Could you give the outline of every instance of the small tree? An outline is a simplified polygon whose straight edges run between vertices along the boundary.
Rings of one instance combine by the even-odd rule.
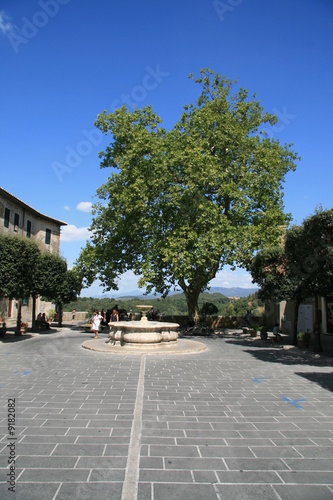
[[[36,275],[37,281],[37,285],[36,289],[43,299],[48,300],[56,304],[59,312],[58,319],[58,324],[61,325],[62,321],[62,314],[63,304],[76,300],[82,288],[82,282],[79,273],[74,270],[68,270],[66,261],[59,256],[46,252],[41,255]]]
[[[297,313],[299,305],[303,297],[303,292],[301,284],[289,264],[284,247],[280,246],[259,252],[254,258],[250,269],[253,280],[253,282],[257,283],[260,289],[257,295],[263,300],[275,302],[279,302],[282,300],[295,300],[295,320],[293,338],[293,344],[297,346]],[[289,234],[289,241],[290,246],[295,233],[295,230]]]
[[[34,289],[32,295],[33,300],[32,323],[33,330],[35,329],[36,311],[36,298],[40,296],[47,301],[54,302],[57,295],[57,291],[62,285],[65,279],[65,275],[67,268],[66,261],[59,256],[46,251],[43,251],[38,260],[37,265],[34,271]]]
[[[74,269],[72,270],[66,270],[65,276],[63,281],[57,291],[55,298],[55,303],[57,304],[59,313],[58,320],[59,327],[62,323],[62,319],[63,305],[76,300],[81,291],[82,287],[82,280],[80,274]]]
[[[201,309],[201,313],[203,316],[210,315],[216,315],[218,312],[218,307],[213,303],[209,302],[205,302],[202,307]]]
[[[315,297],[315,340],[313,348],[314,352],[321,352],[322,350],[320,335],[319,309],[318,300],[320,296],[325,297],[331,294],[333,289],[333,210],[325,210],[321,209],[316,210],[315,214],[305,219],[301,227],[297,229],[296,234],[291,242],[288,237],[286,241],[286,252],[289,259],[293,274],[295,274],[302,290],[302,298]]]
[[[35,273],[40,255],[40,250],[38,246],[35,242],[17,236],[7,235],[0,234],[0,296],[18,300],[19,305],[17,319],[16,335],[20,335],[21,323],[21,315],[22,299],[30,296],[35,291]]]
[[[261,252],[254,258],[251,268],[251,272],[253,279],[260,287],[259,295],[264,299],[276,301],[285,300],[294,300],[295,305],[293,343],[297,346],[297,323],[299,304],[307,298],[315,297],[316,303],[316,318],[314,351],[320,353],[321,349],[318,307],[318,296],[326,296],[332,293],[333,287],[333,210],[320,210],[312,216],[304,220],[302,226],[294,226],[287,231],[283,246]]]

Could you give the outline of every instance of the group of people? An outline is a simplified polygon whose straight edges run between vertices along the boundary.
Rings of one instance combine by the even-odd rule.
[[[96,336],[93,338],[97,339],[100,325],[107,325],[107,321],[105,320],[105,316],[104,309],[102,309],[100,314],[98,310],[95,310],[95,312],[93,320],[92,330]],[[117,306],[111,310],[110,321],[115,322],[119,321],[119,312]]]
[[[37,317],[36,321],[42,326],[48,329],[50,328],[49,323],[46,319],[46,316],[44,312],[43,314],[40,312]]]

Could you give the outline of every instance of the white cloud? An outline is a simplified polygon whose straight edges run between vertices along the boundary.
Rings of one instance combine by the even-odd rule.
[[[91,212],[92,204],[91,202],[80,202],[76,207],[77,210],[84,212]]]
[[[10,32],[11,32],[15,29],[14,25],[10,22],[9,23],[9,18],[5,12],[4,11],[0,11],[0,31],[5,35],[6,35]]]
[[[61,230],[61,241],[65,242],[78,241],[87,241],[90,237],[90,233],[88,229],[88,227],[83,227],[79,228],[74,225],[66,225],[68,226],[63,226]]]
[[[212,287],[231,287],[250,288],[254,288],[258,285],[252,283],[252,279],[251,274],[243,269],[237,268],[234,272],[227,266],[225,269],[217,273],[216,277],[208,283]]]
[[[65,209],[63,210],[70,211],[70,207],[67,205],[66,204],[63,208]]]

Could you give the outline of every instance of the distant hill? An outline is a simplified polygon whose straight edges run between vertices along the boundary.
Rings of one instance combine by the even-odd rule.
[[[224,295],[228,297],[247,297],[257,292],[259,288],[249,288],[233,287],[229,288],[225,287],[212,287],[206,292],[211,293],[219,293]]]
[[[184,294],[180,292],[174,292],[165,298],[158,296],[137,294],[130,296],[112,296],[106,293],[103,298],[83,297],[78,298],[77,302],[68,303],[64,307],[64,311],[70,311],[75,307],[77,311],[87,311],[91,313],[95,309],[99,310],[103,309],[106,311],[118,303],[120,309],[124,309],[127,311],[135,311],[138,305],[145,303],[159,310],[161,314],[170,315],[188,315],[188,308]],[[256,298],[248,299],[249,295],[253,295],[256,290],[255,288],[246,288],[234,287],[230,288],[222,287],[212,287],[211,291],[206,291],[200,294],[198,301],[198,305],[200,310],[207,304],[215,304],[218,314],[224,316],[244,316],[249,308],[257,313],[261,314],[258,308],[263,306],[260,300]],[[238,298],[238,300],[232,300],[233,297]]]
[[[216,293],[221,294],[227,297],[247,297],[257,292],[259,288],[252,288],[230,287],[232,288],[224,287],[212,287],[205,293]],[[117,292],[109,292],[102,295],[96,296],[96,298],[113,298],[119,300],[124,300],[137,299],[139,298],[143,300],[155,299],[161,297],[160,293],[155,295],[154,294],[144,295],[140,290],[134,290],[129,292],[124,295],[118,295]],[[182,294],[181,290],[177,291],[170,291],[169,296],[178,294]]]

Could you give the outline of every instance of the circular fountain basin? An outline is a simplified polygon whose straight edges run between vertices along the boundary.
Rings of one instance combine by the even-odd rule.
[[[109,336],[111,343],[120,343],[120,345],[128,347],[134,347],[140,345],[152,346],[162,344],[166,346],[177,343],[178,335],[177,330],[180,326],[176,323],[159,322],[146,320],[134,321],[109,322],[110,331]]]

